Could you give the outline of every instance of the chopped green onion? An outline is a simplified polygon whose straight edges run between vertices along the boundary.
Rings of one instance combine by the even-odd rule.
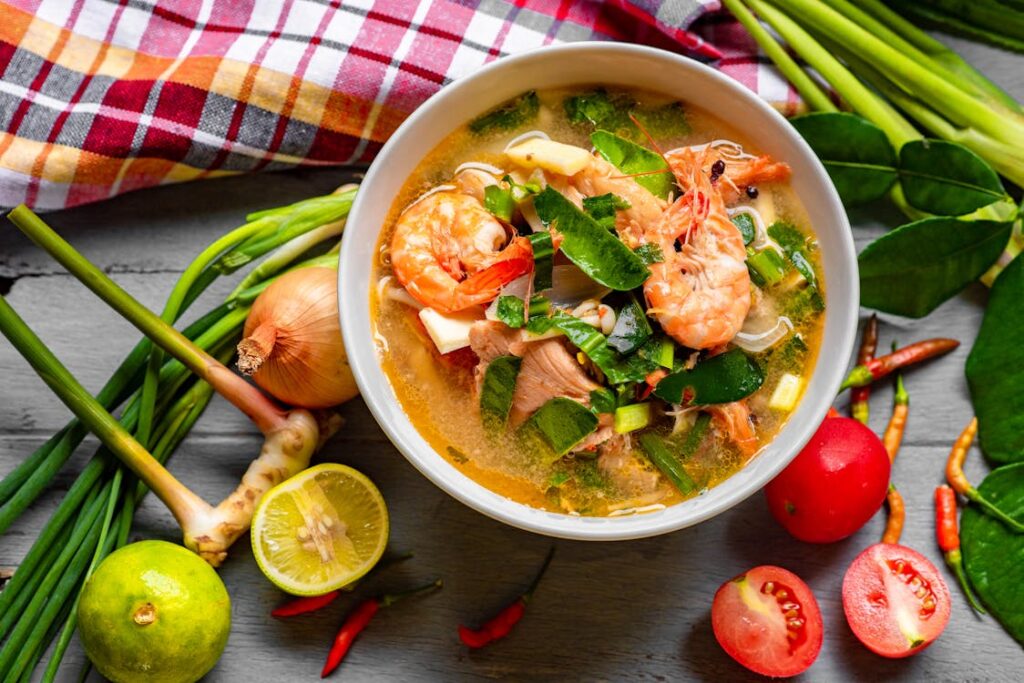
[[[664,439],[655,433],[647,432],[639,436],[640,445],[651,461],[676,487],[684,495],[689,495],[697,490],[697,484],[688,473],[682,463],[669,449]]]
[[[506,425],[511,407],[517,378],[521,363],[521,358],[509,355],[496,358],[489,363],[485,372],[480,395],[480,404],[481,416],[485,426],[489,428],[502,428]]]
[[[775,410],[786,412],[791,412],[795,407],[799,398],[803,385],[803,381],[802,377],[788,373],[784,373],[780,379],[769,401],[769,408]]]
[[[711,417],[708,413],[702,412],[696,419],[695,423],[687,434],[680,450],[680,459],[684,461],[688,459],[694,455],[705,437],[710,427]]]
[[[521,435],[528,440],[540,446],[536,452],[547,454],[542,458],[549,462],[555,462],[567,453],[597,428],[598,418],[588,409],[580,403],[564,397],[557,397],[548,401],[529,418],[520,430]]]
[[[776,221],[767,230],[769,236],[778,243],[794,266],[810,285],[816,285],[816,276],[813,268],[807,256],[808,242],[808,237],[792,224],[784,221]]]
[[[528,315],[531,317],[542,315],[547,315],[551,309],[551,303],[548,298],[540,295],[536,295],[531,297],[528,308]]]
[[[651,243],[645,243],[636,248],[634,252],[644,263],[645,265],[649,266],[654,263],[664,262],[665,258],[662,250],[659,245]]]
[[[590,392],[590,402],[592,411],[598,414],[606,413],[611,414],[615,412],[618,403],[615,393],[606,387],[602,387]]]
[[[750,214],[744,213],[740,213],[733,216],[731,220],[740,232],[743,239],[744,244],[748,245],[752,242],[756,235],[756,229],[754,221]]]
[[[552,285],[553,257],[554,249],[550,233],[546,232],[536,232],[527,236],[533,249],[534,267],[534,288],[538,291],[549,289]]]
[[[484,205],[487,210],[494,215],[507,223],[511,222],[513,213],[515,209],[515,202],[511,190],[497,185],[490,185],[485,188]]]
[[[651,405],[648,401],[619,407],[615,410],[614,417],[614,428],[617,433],[623,434],[638,430],[648,426],[652,421]]]
[[[674,368],[675,344],[672,340],[666,337],[661,339],[656,353],[654,359],[658,365],[669,370]]]
[[[512,328],[522,328],[526,321],[524,302],[518,297],[510,295],[503,295],[498,298],[496,310],[496,315],[499,321]]]
[[[523,201],[528,197],[541,191],[541,186],[536,180],[528,181],[524,184],[517,183],[510,175],[506,174],[503,178],[503,181],[508,184],[513,199],[517,204]]]
[[[634,296],[630,296],[629,300],[619,313],[612,331],[607,340],[609,345],[621,353],[626,354],[631,353],[644,344],[653,333],[645,311]]]
[[[769,247],[757,252],[748,248],[747,264],[752,278],[759,286],[768,286],[776,284],[781,281],[786,271],[786,265],[781,256],[773,248]]]

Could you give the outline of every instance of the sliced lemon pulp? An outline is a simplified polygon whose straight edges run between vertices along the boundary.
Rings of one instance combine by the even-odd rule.
[[[384,500],[376,486],[364,475],[348,466],[334,463],[325,463],[306,470],[268,491],[258,504],[252,523],[252,546],[257,563],[267,578],[283,590],[296,595],[317,595],[341,588],[359,579],[375,565],[383,554],[389,535],[388,514]]]

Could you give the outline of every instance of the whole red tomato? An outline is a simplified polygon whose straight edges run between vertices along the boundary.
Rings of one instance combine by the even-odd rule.
[[[843,539],[861,528],[881,506],[885,498],[890,476],[890,461],[882,442],[871,430],[856,420],[843,417],[827,417],[810,441],[787,468],[764,488],[770,510],[779,523],[797,539],[809,542],[826,543]]]

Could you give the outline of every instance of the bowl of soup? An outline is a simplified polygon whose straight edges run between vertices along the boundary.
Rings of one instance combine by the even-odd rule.
[[[695,61],[653,48],[607,43],[583,43],[542,49],[499,61],[444,88],[422,106],[391,136],[367,174],[349,216],[339,267],[341,325],[356,381],[375,419],[408,461],[447,493],[492,518],[533,532],[574,539],[617,540],[665,533],[709,519],[758,490],[787,465],[820,425],[840,383],[856,332],[858,292],[855,252],[844,209],[821,163],[782,116],[740,84]]]

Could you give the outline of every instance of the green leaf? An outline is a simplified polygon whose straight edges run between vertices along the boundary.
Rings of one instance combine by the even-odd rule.
[[[980,330],[966,363],[966,373],[975,413],[979,422],[979,436],[981,448],[989,459],[1000,463],[1024,461],[1024,346],[1021,336],[1024,331],[1024,258],[1017,256],[994,282]]]
[[[674,187],[674,178],[668,170],[668,164],[660,155],[642,146],[604,130],[598,130],[591,135],[592,144],[600,155],[624,174],[649,174],[635,176],[635,181],[660,198],[666,199]],[[666,169],[666,173],[652,173],[650,172]]]
[[[664,261],[664,255],[661,249],[657,244],[651,243],[645,243],[637,247],[634,251],[647,267],[654,263],[659,263]]]
[[[858,257],[861,288],[861,305],[883,311],[914,318],[926,315],[982,275],[1000,255],[1010,236],[1012,224],[987,221],[964,221],[951,218],[937,217],[909,223],[886,234],[869,245]]]
[[[571,123],[589,125],[609,131],[633,141],[645,140],[644,132],[631,120],[630,115],[636,118],[651,136],[657,138],[678,137],[691,131],[683,104],[677,101],[653,106],[639,104],[633,96],[623,92],[609,92],[603,88],[567,98],[564,103],[567,116]]]
[[[592,411],[599,414],[606,413],[614,413],[617,407],[617,401],[614,392],[607,388],[603,387],[590,392],[590,402]]]
[[[646,373],[640,373],[621,366],[620,359],[603,334],[588,323],[562,312],[558,312],[552,317],[538,320],[545,321],[548,329],[555,328],[561,332],[603,372],[611,384],[619,384],[642,379]],[[531,332],[535,331],[532,324],[527,327]]]
[[[810,285],[816,286],[817,280],[808,252],[811,241],[807,235],[802,232],[791,223],[784,221],[775,221],[767,230],[768,235],[783,249],[792,264]]]
[[[612,193],[607,193],[593,197],[584,197],[582,201],[584,211],[589,215],[599,224],[609,230],[614,230],[617,211],[631,208],[629,202]]]
[[[985,605],[1013,638],[1024,646],[1024,535],[1015,533],[1003,523],[980,510],[977,506],[969,505],[964,510],[961,520],[961,545],[966,573],[971,584]],[[998,468],[990,473],[979,487],[980,493],[1016,519],[1024,522],[1024,462]]]
[[[539,217],[546,226],[552,226],[564,237],[559,250],[592,279],[614,290],[627,291],[639,286],[649,277],[649,272],[642,260],[613,234],[603,228],[566,198],[549,186],[534,197],[534,205]]]
[[[752,242],[756,235],[756,227],[753,219],[751,215],[747,213],[740,213],[733,216],[731,220],[740,232],[743,239],[744,244],[748,245]]]
[[[621,353],[626,354],[633,352],[646,342],[651,336],[653,332],[644,309],[631,295],[628,303],[622,308],[618,315],[612,331],[608,338],[608,344]]]
[[[740,349],[733,349],[719,355],[701,361],[691,370],[684,370],[668,375],[659,382],[654,391],[655,395],[672,404],[683,404],[685,395],[687,405],[706,405],[732,402],[742,399],[756,391],[762,384],[764,380],[763,372],[757,364]]]
[[[917,140],[905,144],[900,151],[900,180],[907,201],[916,208],[929,213],[944,216],[957,216],[966,214],[1005,198],[1006,192],[996,172],[979,156],[964,146],[955,143],[937,140]]]
[[[885,133],[875,125],[854,114],[835,112],[819,112],[796,117],[790,121],[812,148],[824,165],[845,205],[851,206],[872,201],[884,196],[897,179],[896,155]]]
[[[509,355],[496,358],[489,363],[485,372],[480,395],[480,404],[481,416],[486,427],[491,428],[505,428],[512,404],[516,382],[521,363],[521,358]]]
[[[552,285],[553,262],[554,250],[552,239],[550,234],[546,232],[537,232],[529,234],[528,238],[532,246],[534,262],[534,288],[538,291],[549,289]]]
[[[696,483],[686,470],[680,459],[670,451],[666,442],[660,435],[650,432],[640,435],[639,441],[643,450],[651,461],[673,484],[684,496],[694,493],[698,488]]]
[[[501,187],[500,185],[490,185],[485,188],[484,206],[487,210],[494,215],[507,223],[511,222],[513,213],[515,209],[515,202],[510,189]]]
[[[499,321],[511,328],[519,328],[524,326],[526,319],[525,305],[522,299],[518,297],[510,295],[504,295],[498,297],[496,309],[496,315]]]
[[[470,131],[477,134],[510,131],[520,127],[537,116],[539,109],[539,100],[535,91],[530,91],[484,114],[470,122],[469,127]]]
[[[578,402],[562,397],[557,397],[548,401],[526,421],[520,431],[521,435],[536,446],[542,446],[539,450],[543,460],[550,463],[558,460],[597,428],[598,418],[593,412]]]

